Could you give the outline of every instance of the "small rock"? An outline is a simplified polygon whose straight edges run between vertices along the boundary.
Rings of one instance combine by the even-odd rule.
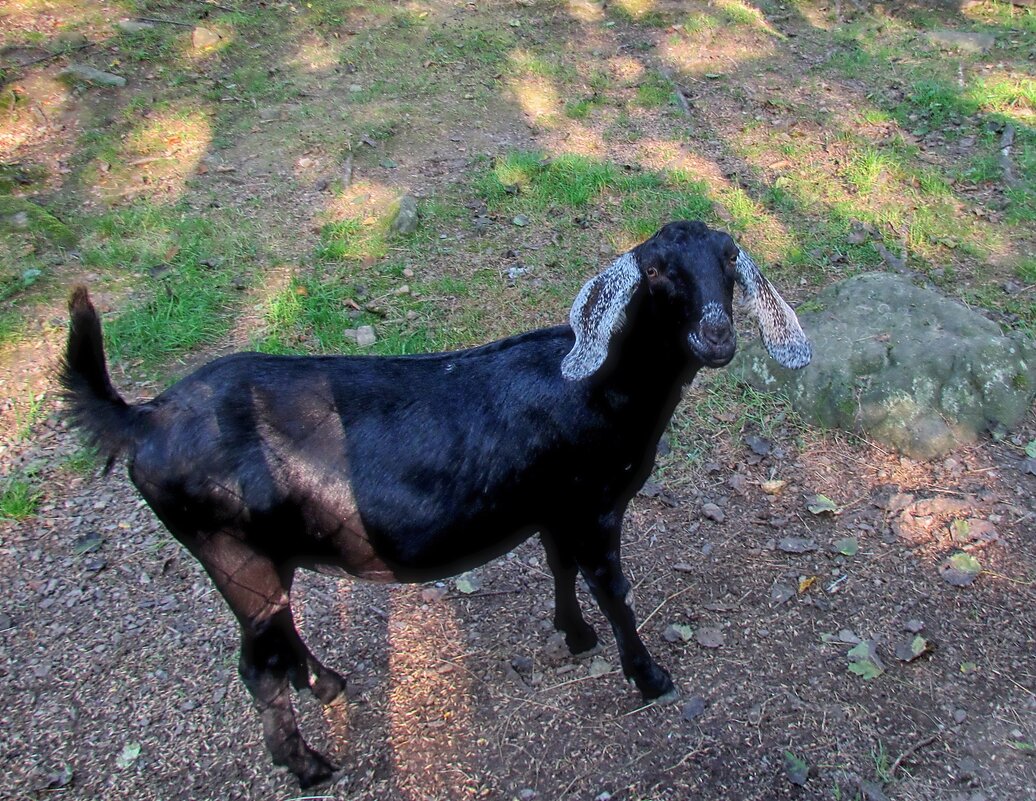
[[[518,794],[519,801],[530,801],[537,797],[537,793],[534,789],[530,788],[525,788],[520,790]]]
[[[879,783],[866,780],[862,780],[859,785],[863,796],[864,801],[888,801],[888,798],[883,791],[882,787]]]
[[[511,661],[511,665],[518,674],[530,674],[534,667],[534,662],[530,657],[523,655],[514,657]]]
[[[761,456],[766,456],[771,452],[772,444],[769,440],[755,435],[749,435],[745,437],[745,441],[754,454]]]
[[[592,661],[589,667],[589,675],[593,677],[598,677],[611,672],[613,668],[603,657],[595,656]]]
[[[725,518],[725,514],[719,506],[713,503],[707,503],[702,506],[701,511],[702,515],[706,518],[714,521],[718,523],[724,522]]]
[[[10,615],[6,613],[0,613],[0,632],[7,631],[13,627],[13,621]]]
[[[788,585],[778,583],[773,585],[771,589],[770,596],[771,603],[775,605],[780,605],[796,595],[796,589]]]
[[[818,550],[818,546],[815,540],[799,537],[786,537],[779,540],[777,544],[778,549],[787,553],[804,553]]]
[[[352,93],[359,93],[363,91],[362,85],[358,84],[351,84],[349,87],[349,91]]]
[[[441,600],[447,593],[447,588],[435,586],[422,589],[420,594],[422,599],[425,603],[432,603]]]
[[[89,66],[80,64],[71,64],[57,74],[70,82],[80,82],[95,86],[122,87],[126,86],[126,79],[121,76],[99,70]]]
[[[530,222],[529,218],[522,214],[518,214],[520,215],[515,216],[512,221],[514,225],[519,227],[523,227],[527,226]]]
[[[967,714],[966,710],[962,709],[956,709],[953,713],[953,719],[956,724],[960,724],[964,722],[967,718]]]
[[[700,627],[695,632],[695,640],[703,647],[712,649],[721,647],[725,642],[725,635],[719,628],[713,627]]]
[[[941,29],[927,32],[927,37],[932,43],[945,49],[954,49],[962,52],[973,53],[983,53],[995,47],[996,40],[994,36],[990,34]]]
[[[413,233],[417,230],[419,218],[416,198],[410,195],[405,195],[400,199],[399,208],[390,226],[390,230],[395,233],[404,235],[408,235]]]
[[[921,632],[925,627],[925,623],[919,619],[912,619],[905,622],[903,625],[904,630],[916,634]]]
[[[681,709],[681,716],[686,721],[691,721],[700,716],[704,711],[706,707],[705,699],[700,696],[693,696],[685,703]]]
[[[195,50],[204,50],[217,46],[222,39],[219,33],[210,29],[200,26],[196,26],[192,32],[192,45]]]
[[[115,24],[117,28],[126,33],[136,33],[153,29],[154,25],[151,23],[127,18],[120,20]]]
[[[357,343],[359,347],[371,347],[377,340],[373,327],[368,325],[369,326],[363,326],[357,329],[356,336]]]
[[[71,766],[66,764],[54,771],[47,774],[45,778],[45,786],[40,789],[50,790],[63,788],[69,786],[72,782],[74,776],[74,772]]]
[[[612,797],[610,793],[606,791],[603,791],[595,797],[594,801],[610,801]]]

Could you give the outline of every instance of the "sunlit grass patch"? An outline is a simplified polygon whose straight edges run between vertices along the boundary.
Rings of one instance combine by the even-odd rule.
[[[608,11],[622,20],[648,26],[659,27],[665,26],[667,22],[665,15],[658,9],[655,0],[618,0],[608,5]]]
[[[111,212],[90,222],[90,231],[83,243],[82,263],[117,280],[144,280],[148,286],[145,299],[130,305],[104,324],[110,357],[117,361],[140,361],[149,369],[156,369],[161,362],[218,339],[230,329],[230,313],[256,251],[248,224],[242,220],[219,224],[176,209],[165,209],[141,203]]]
[[[719,21],[713,16],[709,14],[701,12],[694,12],[685,17],[682,23],[682,27],[686,34],[693,36],[710,32],[719,26]]]
[[[1005,113],[1020,119],[1029,120],[1036,115],[1036,79],[1023,76],[1010,77],[981,78],[969,87],[968,97],[985,111]]]
[[[877,187],[882,176],[890,172],[894,166],[890,157],[877,148],[870,146],[865,146],[856,150],[851,154],[845,170],[845,178],[857,191],[865,193],[869,192]]]
[[[134,126],[126,135],[116,150],[113,142],[101,143],[99,154],[83,173],[94,184],[99,195],[109,202],[119,202],[145,196],[150,203],[172,203],[180,198],[212,140],[212,126],[211,111],[195,103],[149,109],[135,116]]]

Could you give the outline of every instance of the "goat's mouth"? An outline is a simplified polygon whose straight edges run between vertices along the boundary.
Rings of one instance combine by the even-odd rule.
[[[688,336],[688,344],[694,356],[703,366],[711,368],[720,368],[726,366],[733,358],[736,351],[736,340],[733,335],[719,342],[711,342],[702,338],[696,332]]]

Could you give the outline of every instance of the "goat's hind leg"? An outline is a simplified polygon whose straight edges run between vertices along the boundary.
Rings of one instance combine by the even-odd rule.
[[[194,542],[192,550],[203,565],[241,624],[242,640],[239,671],[261,717],[265,742],[275,764],[285,766],[296,775],[302,789],[328,781],[333,776],[334,768],[322,755],[308,746],[300,734],[291,701],[289,682],[303,687],[309,684],[309,669],[314,663],[323,670],[325,679],[329,673],[340,683],[340,677],[325,668],[310,655],[293,625],[289,597],[291,574],[235,536],[225,533],[217,533]]]
[[[590,651],[598,645],[598,638],[596,632],[584,619],[575,591],[575,582],[578,571],[575,560],[567,550],[561,547],[553,536],[544,530],[540,535],[546,554],[548,564],[553,574],[555,587],[555,603],[554,626],[565,635],[566,643],[571,653],[578,654]]]

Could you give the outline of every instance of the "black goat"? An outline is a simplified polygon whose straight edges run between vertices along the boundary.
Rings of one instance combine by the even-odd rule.
[[[729,236],[694,222],[671,223],[585,284],[571,310],[570,325],[537,330],[465,351],[406,357],[285,357],[248,353],[223,357],[199,369],[151,401],[128,406],[111,385],[106,367],[99,319],[84,287],[75,288],[70,301],[71,327],[61,378],[73,419],[109,457],[126,456],[132,481],[164,524],[204,566],[242,625],[240,675],[256,702],[273,762],[287,766],[305,787],[327,780],[334,769],[323,756],[307,746],[297,728],[287,682],[329,703],[343,688],[343,679],[314,658],[294,627],[289,594],[297,567],[380,581],[425,581],[448,576],[502,554],[538,531],[555,579],[555,622],[573,653],[591,649],[598,639],[578,608],[574,581],[579,571],[613,628],[624,673],[648,700],[676,696],[669,674],[652,659],[638,635],[619,556],[623,512],[650,472],[659,439],[686,385],[701,368],[727,365],[736,350],[731,308],[735,282],[740,286],[773,358],[790,368],[807,365],[812,351],[792,311]]]

